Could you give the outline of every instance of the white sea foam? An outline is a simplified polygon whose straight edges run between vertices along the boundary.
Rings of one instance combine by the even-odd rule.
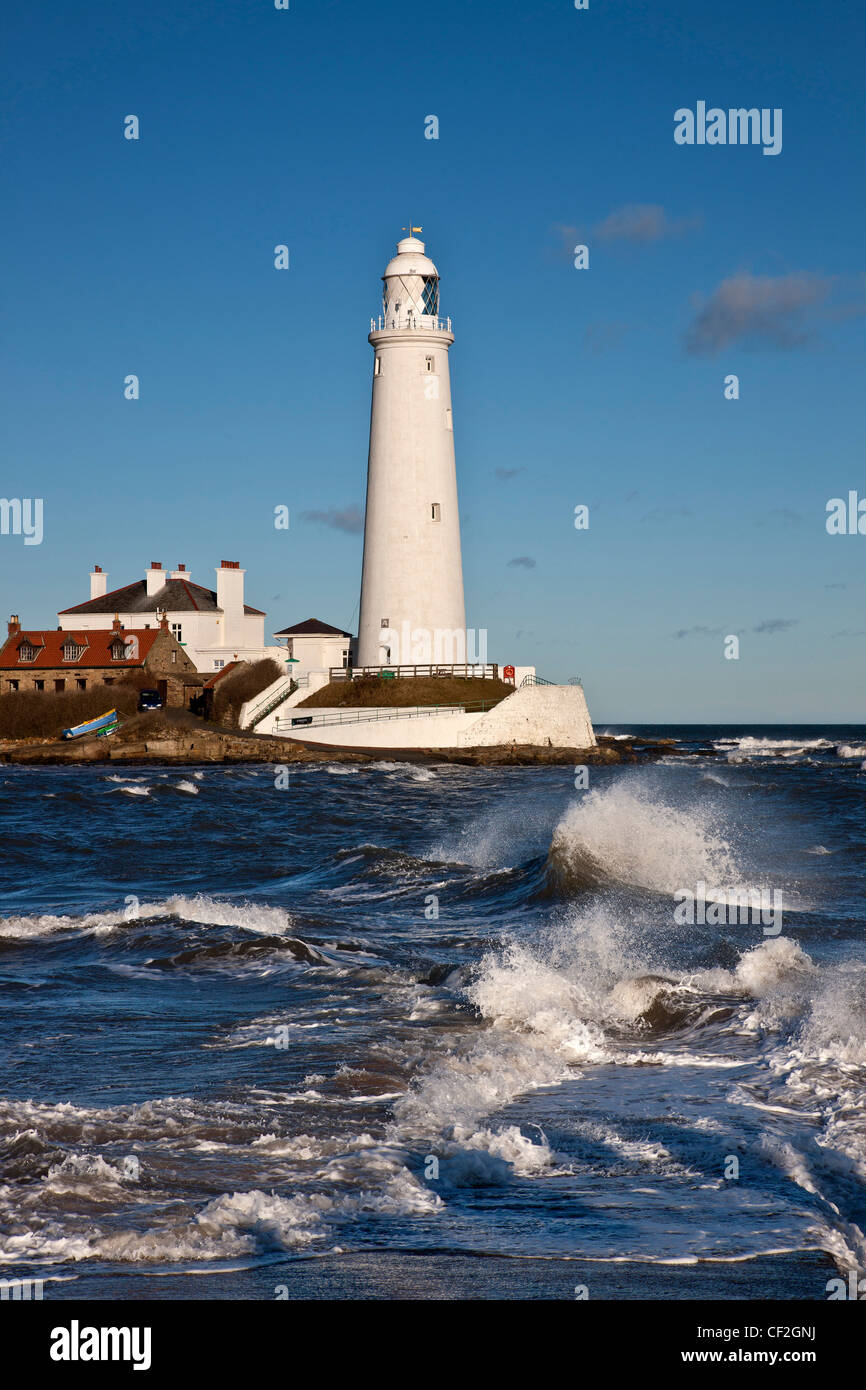
[[[247,1257],[303,1248],[326,1237],[328,1230],[325,1219],[334,1205],[329,1197],[318,1195],[285,1197],[257,1190],[223,1194],[207,1203],[191,1222],[169,1225],[151,1223],[145,1231],[131,1230],[96,1236],[88,1253],[93,1257],[130,1262],[199,1260],[210,1261]]]
[[[136,922],[171,916],[187,921],[208,925],[236,926],[254,932],[277,935],[288,933],[292,923],[291,915],[283,909],[265,904],[219,900],[202,894],[193,896],[176,895],[162,901],[139,903],[135,917],[129,917],[128,908],[81,915],[35,914],[31,916],[12,916],[0,920],[0,937],[38,937],[62,931],[91,932],[97,934],[135,925]]]
[[[714,969],[701,971],[687,977],[688,983],[707,992],[744,994],[758,999],[772,991],[782,982],[798,981],[816,969],[810,958],[794,940],[780,936],[762,942],[741,955],[734,970]]]
[[[728,761],[733,763],[772,758],[779,758],[793,760],[801,757],[805,754],[834,748],[833,742],[825,738],[799,739],[745,736],[737,739],[724,739],[715,741],[714,746],[717,750],[725,752]]]
[[[92,931],[111,930],[124,920],[123,913],[119,912],[88,913],[80,917],[60,914],[42,914],[11,916],[0,920],[0,937],[19,938],[36,938],[64,931]]]
[[[551,858],[580,877],[605,878],[667,894],[700,882],[719,884],[740,882],[732,850],[704,806],[689,810],[671,806],[634,783],[622,781],[591,793],[573,804],[556,827],[551,847]]]

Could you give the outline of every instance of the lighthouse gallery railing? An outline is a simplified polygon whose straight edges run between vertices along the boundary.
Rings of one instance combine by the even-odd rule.
[[[442,332],[452,333],[452,322],[450,318],[441,318],[425,315],[409,317],[392,315],[384,316],[379,315],[378,319],[370,318],[371,332],[388,330]]]

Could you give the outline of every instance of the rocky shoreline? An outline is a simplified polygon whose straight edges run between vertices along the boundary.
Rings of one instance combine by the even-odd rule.
[[[676,739],[616,739],[600,735],[595,749],[543,748],[514,745],[449,750],[433,749],[347,751],[337,747],[313,747],[287,739],[223,729],[199,723],[167,729],[155,722],[152,732],[143,718],[110,738],[87,738],[70,743],[59,740],[0,740],[0,763],[24,765],[137,764],[267,763],[336,762],[370,763],[384,761],[440,762],[472,766],[483,766],[639,763],[679,753]]]

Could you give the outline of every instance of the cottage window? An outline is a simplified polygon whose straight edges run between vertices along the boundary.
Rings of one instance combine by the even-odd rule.
[[[72,641],[69,641],[63,644],[63,661],[77,661],[84,652],[85,647]]]
[[[34,686],[35,690],[40,691],[44,691],[45,685],[44,679],[38,679],[34,681]]]
[[[37,649],[31,644],[27,642],[23,642],[19,648],[19,662],[31,662],[35,660],[37,653]]]
[[[182,631],[182,624],[179,622],[173,622],[170,626],[171,631],[176,640],[179,644],[183,642]]]
[[[111,645],[111,658],[115,661],[121,661],[125,659],[126,655],[126,648],[125,643],[121,640],[116,640]]]
[[[87,682],[85,678],[77,678],[76,683],[77,689],[82,690],[86,690],[87,686]]]
[[[8,688],[10,692],[17,692],[19,688],[19,682],[16,680],[8,680]]]
[[[172,650],[170,658],[172,664],[176,664],[177,658],[177,654],[176,650]]]

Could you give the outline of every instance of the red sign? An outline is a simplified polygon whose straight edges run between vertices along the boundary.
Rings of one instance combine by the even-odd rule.
[[[515,679],[515,667],[512,665],[506,665],[503,669],[503,676],[506,681]]]

